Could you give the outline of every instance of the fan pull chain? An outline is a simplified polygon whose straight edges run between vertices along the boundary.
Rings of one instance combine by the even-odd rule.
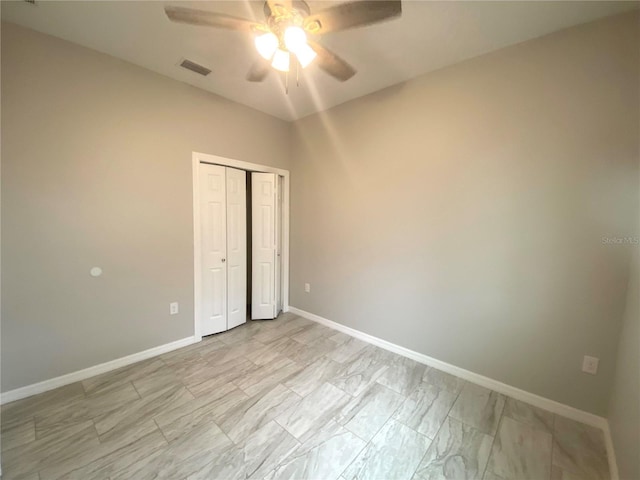
[[[285,72],[285,92],[288,96],[288,81],[289,71]]]
[[[299,62],[296,61],[295,63],[296,65],[296,86],[298,87],[300,86],[299,81]]]

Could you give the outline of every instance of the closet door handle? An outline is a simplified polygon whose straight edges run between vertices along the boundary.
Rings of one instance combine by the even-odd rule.
[[[226,262],[226,260],[227,259],[223,258],[221,260],[222,263]]]

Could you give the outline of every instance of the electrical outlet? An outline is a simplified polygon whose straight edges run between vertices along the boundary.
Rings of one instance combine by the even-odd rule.
[[[179,306],[178,302],[173,302],[171,303],[170,304],[170,315],[175,315],[179,313]]]
[[[304,289],[306,293],[310,293],[311,289],[311,287],[309,283],[305,283],[304,285]]]
[[[582,370],[583,372],[595,375],[597,374],[599,359],[595,357],[585,355],[583,359]]]

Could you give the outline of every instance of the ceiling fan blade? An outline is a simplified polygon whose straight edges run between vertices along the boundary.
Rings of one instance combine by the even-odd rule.
[[[356,70],[344,60],[334,53],[317,43],[309,40],[310,47],[316,52],[317,56],[315,60],[319,67],[332,76],[340,81],[344,82],[354,76],[356,72]]]
[[[380,22],[400,16],[402,12],[401,0],[363,0],[353,2],[343,3],[320,11],[307,17],[304,22],[304,26],[310,33],[317,34],[321,34],[353,28],[361,27]]]
[[[260,82],[264,80],[271,70],[271,66],[269,62],[262,58],[258,58],[253,64],[247,74],[246,79],[251,82]]]
[[[260,28],[260,24],[254,22],[247,19],[221,14],[209,11],[173,6],[165,6],[165,13],[171,21],[190,24],[193,25],[206,26],[236,30],[248,32],[253,32]]]

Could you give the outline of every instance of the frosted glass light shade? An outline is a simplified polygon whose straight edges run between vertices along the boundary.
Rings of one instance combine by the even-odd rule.
[[[272,66],[277,70],[284,72],[288,72],[290,63],[290,53],[281,49],[277,49],[273,57]]]
[[[295,54],[302,68],[306,68],[317,56],[316,52],[307,44],[305,44],[301,47],[299,47]]]
[[[255,37],[254,43],[258,52],[261,56],[267,60],[271,60],[278,47],[278,40],[277,36],[273,33],[269,32]]]
[[[307,38],[306,34],[302,28],[297,26],[290,26],[286,28],[284,35],[284,43],[286,47],[290,52],[297,53],[298,49],[302,48],[307,45]]]

